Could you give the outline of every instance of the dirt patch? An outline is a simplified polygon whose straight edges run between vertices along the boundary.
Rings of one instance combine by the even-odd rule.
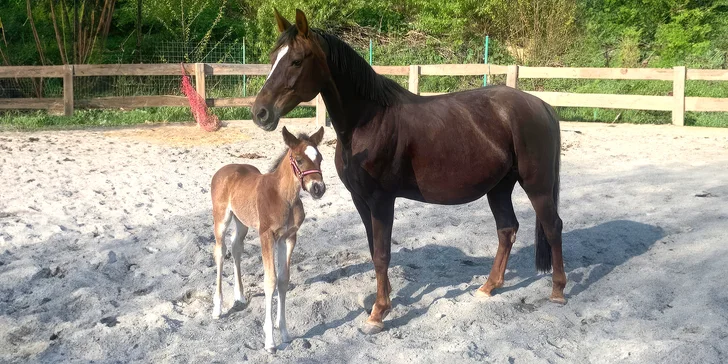
[[[151,144],[181,147],[211,145],[219,145],[230,144],[250,139],[250,136],[233,127],[224,127],[214,132],[208,132],[193,124],[188,125],[162,125],[153,127],[134,129],[124,129],[105,132],[104,135],[108,137],[147,142]]]

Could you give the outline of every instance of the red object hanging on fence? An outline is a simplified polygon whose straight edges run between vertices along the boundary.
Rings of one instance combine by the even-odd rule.
[[[218,130],[221,126],[221,123],[216,115],[207,113],[207,107],[206,102],[197,92],[190,82],[190,77],[185,73],[184,64],[181,64],[182,70],[182,76],[181,89],[183,93],[187,98],[190,105],[191,111],[195,120],[200,127],[209,132]]]

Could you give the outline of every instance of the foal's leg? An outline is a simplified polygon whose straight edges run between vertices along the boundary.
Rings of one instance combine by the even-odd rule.
[[[234,286],[235,301],[245,304],[247,299],[243,296],[243,291],[241,275],[241,256],[244,250],[244,240],[248,231],[248,227],[243,224],[237,217],[233,216],[232,220],[235,222],[236,228],[235,232],[232,238],[232,255],[234,262],[234,275],[235,279]]]
[[[263,261],[264,273],[265,312],[264,328],[265,340],[265,349],[271,353],[275,353],[276,348],[273,336],[272,301],[276,283],[276,271],[274,261],[274,247],[276,243],[272,232],[268,231],[260,235],[262,257]]]
[[[388,277],[388,269],[391,257],[391,238],[393,221],[394,205],[394,198],[389,199],[381,199],[375,202],[371,208],[372,212],[373,260],[377,282],[377,296],[370,315],[363,329],[364,333],[369,334],[374,334],[382,331],[384,327],[383,320],[387,315],[391,309],[391,302],[390,297],[391,287]]]
[[[226,250],[224,239],[225,232],[230,222],[232,213],[227,209],[220,211],[220,209],[213,208],[214,228],[214,234],[216,242],[214,249],[214,257],[217,269],[216,288],[213,299],[213,318],[219,318],[221,314],[222,300],[222,273],[224,257]]]
[[[291,339],[287,329],[285,314],[285,303],[287,290],[288,290],[290,274],[290,257],[296,242],[296,234],[294,233],[287,238],[285,244],[281,241],[276,243],[277,247],[277,281],[278,295],[277,318],[277,326],[280,330],[282,342],[287,343],[291,342]]]
[[[497,251],[492,267],[491,271],[485,284],[476,291],[476,295],[491,297],[493,289],[502,287],[504,280],[504,275],[512,246],[516,239],[516,235],[519,225],[513,209],[512,198],[512,193],[516,180],[516,175],[508,175],[491,190],[487,195],[489,204],[495,219],[499,243]]]

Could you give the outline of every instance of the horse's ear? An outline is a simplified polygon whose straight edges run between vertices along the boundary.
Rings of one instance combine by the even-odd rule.
[[[283,32],[291,26],[291,23],[280,15],[280,13],[274,7],[274,13],[278,29],[279,32]]]
[[[309,35],[309,28],[307,19],[304,13],[300,9],[296,9],[296,26],[298,30],[299,34],[307,38]]]
[[[320,126],[320,129],[315,133],[310,136],[309,139],[315,146],[318,146],[321,142],[323,138],[324,132],[324,128]]]
[[[287,146],[292,149],[296,147],[300,142],[294,135],[289,132],[285,126],[282,129],[282,133],[284,141]]]

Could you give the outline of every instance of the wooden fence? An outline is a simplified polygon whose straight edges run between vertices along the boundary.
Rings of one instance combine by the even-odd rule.
[[[685,97],[685,83],[689,80],[728,81],[728,70],[687,69],[681,66],[670,69],[626,68],[568,68],[509,66],[485,64],[438,64],[440,65],[373,66],[379,74],[395,76],[408,76],[408,90],[419,95],[419,81],[422,76],[506,75],[506,85],[517,88],[519,79],[604,79],[627,80],[652,80],[673,81],[672,95],[661,96],[571,93],[563,92],[527,91],[554,106],[672,111],[672,122],[676,125],[684,125],[684,111],[699,111],[728,112],[728,98]],[[113,65],[16,66],[0,68],[0,78],[63,78],[63,98],[20,98],[0,99],[0,109],[50,109],[63,110],[65,115],[72,115],[75,108],[132,108],[166,106],[188,106],[185,96],[161,95],[157,96],[103,97],[74,100],[73,82],[75,77],[110,76],[153,76],[160,75],[181,76],[181,69],[179,64],[119,64]],[[210,64],[196,63],[184,65],[185,72],[195,76],[196,91],[207,100],[208,107],[251,107],[256,97],[230,98],[206,98],[205,75],[267,75],[271,65],[255,64]],[[310,102],[302,103],[301,106],[316,107],[316,122],[322,126],[325,121],[326,109],[320,95]],[[420,93],[426,96],[440,93]]]

